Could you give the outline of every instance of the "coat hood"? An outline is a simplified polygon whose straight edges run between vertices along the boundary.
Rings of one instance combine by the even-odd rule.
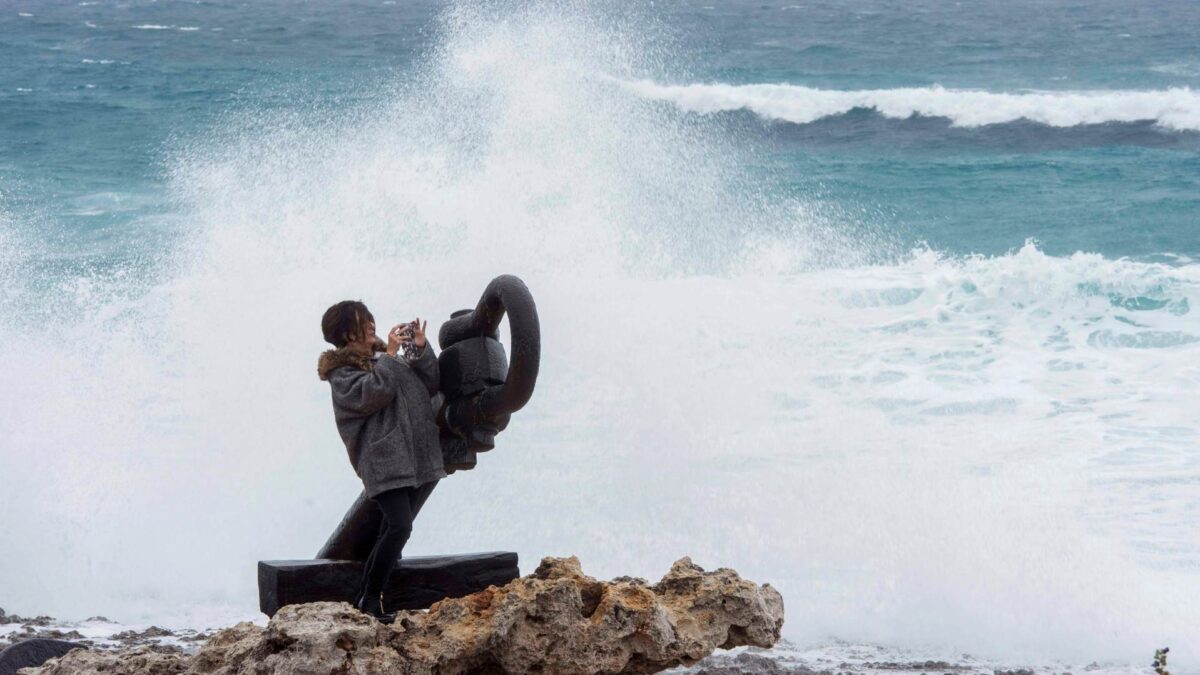
[[[327,381],[329,375],[334,369],[344,366],[351,366],[361,370],[371,370],[373,366],[373,356],[364,355],[347,347],[326,350],[319,356],[317,370],[320,380]],[[387,344],[377,337],[372,347],[372,352],[381,352],[387,350]]]

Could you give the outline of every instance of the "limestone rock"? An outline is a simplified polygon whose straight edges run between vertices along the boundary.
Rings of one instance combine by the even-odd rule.
[[[71,651],[61,658],[49,660],[40,667],[19,670],[17,675],[91,675],[95,674],[114,675],[173,675],[186,672],[189,657],[177,652],[162,652],[153,647],[144,646],[118,652],[78,649]]]
[[[29,675],[112,673],[135,675],[166,673],[245,675],[268,673],[452,675],[540,672],[546,675],[598,673],[651,673],[675,666],[692,664],[717,649],[746,645],[770,647],[779,639],[784,616],[782,597],[770,584],[756,585],[726,567],[708,573],[686,558],[679,559],[657,584],[626,576],[605,583],[584,575],[577,558],[545,558],[533,574],[461,598],[441,600],[426,611],[402,611],[393,625],[386,626],[342,603],[325,602],[284,606],[264,628],[246,622],[218,632],[193,656],[150,654],[143,649],[113,653],[75,652],[25,673]]]

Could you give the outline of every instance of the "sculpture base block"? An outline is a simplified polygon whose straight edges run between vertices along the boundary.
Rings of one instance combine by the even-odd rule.
[[[485,589],[490,585],[501,586],[519,577],[518,558],[516,552],[487,552],[457,555],[407,557],[400,560],[384,589],[384,606],[390,611],[401,609],[423,609],[444,598],[464,596]],[[353,603],[362,583],[364,563],[356,561],[317,559],[307,560],[259,561],[258,576],[260,610],[271,617],[284,605],[322,601],[342,601]]]

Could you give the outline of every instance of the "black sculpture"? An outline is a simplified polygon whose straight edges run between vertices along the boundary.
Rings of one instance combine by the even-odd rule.
[[[495,436],[506,428],[512,415],[529,401],[536,383],[540,360],[540,327],[536,307],[527,286],[516,276],[502,275],[488,285],[475,309],[455,311],[439,332],[440,395],[434,400],[446,473],[475,468],[478,454],[495,448]],[[364,493],[360,494],[313,561],[260,561],[258,570],[260,609],[269,616],[286,604],[324,600],[352,601],[361,580],[362,564],[369,555],[383,516]],[[389,607],[412,609],[426,607],[443,597],[456,597],[504,583],[519,576],[516,554],[507,551],[464,555],[401,559],[384,593]],[[499,339],[499,324],[507,313],[510,325],[512,363],[511,370]]]
[[[496,434],[506,428],[512,413],[521,409],[531,397],[537,378],[540,360],[540,328],[535,303],[521,279],[507,275],[495,278],[488,286],[475,309],[455,312],[439,331],[441,390],[448,401],[438,415],[444,459],[448,471],[475,468],[475,453],[494,449]],[[498,327],[506,312],[509,316],[513,359],[511,372],[499,340]]]

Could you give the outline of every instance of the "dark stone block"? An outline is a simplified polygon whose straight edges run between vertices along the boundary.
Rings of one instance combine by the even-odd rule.
[[[85,645],[59,640],[40,638],[34,638],[17,642],[0,651],[0,675],[15,675],[18,669],[39,666],[52,658],[57,658],[63,656],[73,649],[87,649]]]
[[[401,559],[391,575],[384,591],[384,605],[388,610],[425,608],[446,597],[461,597],[494,585],[500,586],[520,576],[516,552],[487,552],[474,554],[410,557]],[[260,610],[271,617],[284,605],[321,601],[343,601],[353,603],[362,581],[364,563],[359,561],[320,559],[316,560],[260,561],[258,567]]]

